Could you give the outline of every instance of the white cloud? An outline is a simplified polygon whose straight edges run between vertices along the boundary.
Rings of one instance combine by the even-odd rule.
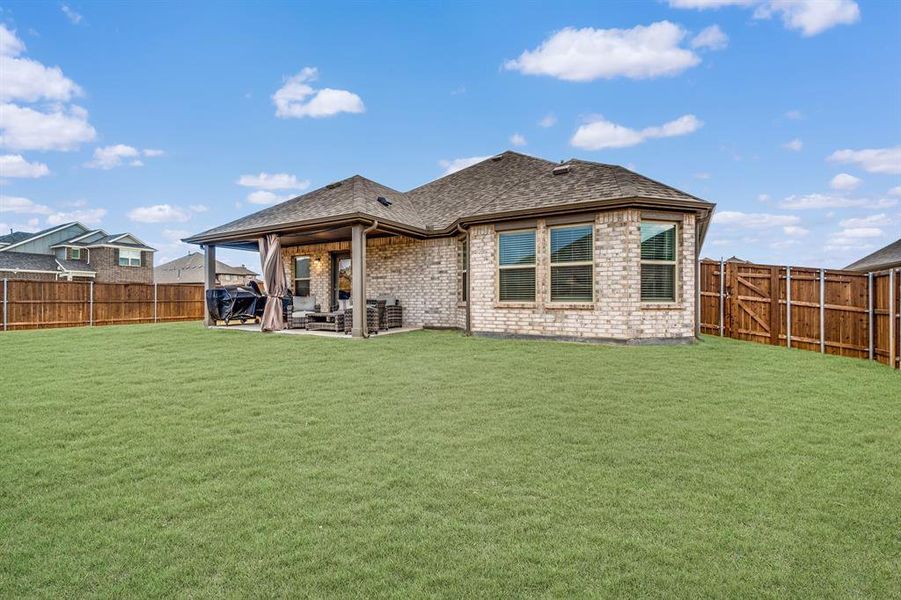
[[[794,151],[796,152],[802,150],[803,146],[802,140],[796,138],[782,145],[782,147],[788,150]]]
[[[795,226],[800,222],[800,218],[792,215],[777,215],[765,213],[748,213],[737,211],[721,211],[714,214],[713,223],[721,225],[735,227],[751,229],[770,229],[768,228]]]
[[[595,150],[606,148],[617,148],[633,146],[652,138],[661,138],[685,135],[693,132],[700,128],[703,124],[696,116],[688,114],[660,126],[648,127],[641,130],[636,130],[610,122],[602,117],[598,117],[580,126],[570,140],[571,145],[582,149]]]
[[[699,172],[694,174],[694,178],[701,180],[708,180],[711,178],[711,174],[707,172]]]
[[[669,0],[669,5],[674,8],[705,9],[716,9],[728,6],[756,7],[753,14],[755,19],[768,19],[775,15],[780,16],[786,28],[800,31],[804,37],[813,36],[841,24],[851,24],[857,22],[860,17],[859,6],[852,0]]]
[[[143,149],[142,154],[146,157],[159,157],[164,155],[166,153],[162,150],[158,149]]]
[[[310,180],[298,180],[295,175],[284,173],[268,173],[262,172],[257,175],[242,175],[236,183],[241,186],[267,190],[302,190],[307,189],[310,185]]]
[[[569,81],[585,82],[600,78],[609,79],[621,76],[634,79],[640,79],[675,75],[700,63],[700,59],[693,51],[680,46],[687,32],[679,26],[667,21],[660,21],[647,26],[638,26],[628,29],[566,28],[555,33],[534,50],[523,52],[517,59],[505,61],[504,68],[530,75],[545,75]]]
[[[0,104],[0,145],[15,150],[72,150],[82,143],[92,141],[96,136],[96,131],[87,121],[87,111],[77,106],[64,107],[58,106],[51,107],[51,112],[42,112],[12,104]]]
[[[0,155],[0,178],[38,178],[48,175],[50,171],[46,164],[36,162],[30,163],[21,155],[11,155]]]
[[[893,221],[884,213],[872,215],[864,217],[857,217],[845,219],[839,222],[841,227],[851,229],[890,225]]]
[[[48,224],[53,225],[57,225],[69,222],[76,221],[86,225],[99,225],[107,213],[107,210],[103,208],[97,208],[93,209],[81,209],[67,212],[63,211],[52,213],[46,219]]]
[[[714,50],[722,50],[728,46],[728,36],[720,29],[718,25],[713,25],[704,29],[691,40],[691,46],[696,49],[703,48]]]
[[[782,228],[784,233],[789,236],[796,237],[801,237],[805,236],[809,234],[809,230],[805,228],[799,226],[793,225],[789,225]]]
[[[54,212],[50,208],[44,205],[38,204],[27,198],[16,196],[12,196],[0,195],[0,213],[27,214],[39,214],[46,215]]]
[[[0,56],[17,56],[25,50],[25,44],[16,35],[13,31],[9,30],[5,25],[0,24]]]
[[[846,173],[840,173],[833,177],[830,182],[830,187],[835,190],[844,191],[849,191],[858,187],[862,180],[859,178]]]
[[[32,102],[40,100],[67,101],[83,92],[80,87],[64,75],[59,67],[48,67],[37,61],[19,56],[25,49],[24,43],[10,30],[0,23],[0,101],[17,100]]]
[[[136,158],[140,156],[151,157],[155,157],[163,155],[164,151],[146,149],[142,151],[130,146],[122,144],[107,146],[94,149],[93,160],[83,165],[90,168],[97,168],[106,170],[121,166],[126,159],[135,159],[128,162],[129,166],[139,167],[144,165],[143,161]]]
[[[63,12],[70,22],[77,25],[82,21],[83,17],[82,15],[78,13],[66,4],[63,4],[61,7],[62,12]]]
[[[193,204],[188,207],[192,212],[199,213],[207,212],[209,209],[209,207],[203,204]],[[182,236],[185,237],[187,236]]]
[[[791,120],[798,120],[803,119],[803,114],[800,110],[794,109],[795,110],[790,110],[784,113],[785,117]]]
[[[872,173],[901,174],[901,145],[889,148],[853,150],[847,149],[837,150],[826,159],[831,162],[856,164],[865,170]]]
[[[549,113],[542,118],[538,123],[539,126],[543,128],[549,128],[554,126],[557,122],[557,117],[553,113]]]
[[[31,218],[24,222],[0,222],[0,232],[7,233],[11,231],[15,231],[34,232],[40,230],[40,220],[37,218]]]
[[[292,198],[294,196],[288,195],[278,195],[273,192],[264,190],[259,190],[249,193],[246,200],[253,204],[266,205],[270,205],[283,202]]]
[[[157,250],[155,257],[155,261],[157,265],[162,264],[183,256],[192,251],[196,251],[196,247],[191,246],[182,242],[181,239],[188,237],[191,233],[190,231],[181,229],[174,229],[164,228],[161,233],[163,240],[152,244]]]
[[[133,221],[143,223],[187,222],[191,217],[190,213],[179,207],[168,204],[159,204],[151,206],[139,207],[131,210],[128,214],[128,218]]]
[[[311,67],[306,67],[297,74],[286,79],[284,85],[271,97],[277,109],[276,116],[282,118],[301,118],[306,117],[319,118],[332,116],[343,112],[354,113],[362,113],[365,109],[362,99],[357,95],[348,91],[328,88],[316,90],[308,84],[318,79],[318,69]]]
[[[839,233],[842,237],[853,238],[866,238],[879,237],[883,235],[883,231],[881,229],[874,227],[853,227],[844,229]]]
[[[792,195],[785,198],[780,204],[782,208],[799,210],[810,209],[818,209],[851,208],[855,207],[864,208],[889,208],[897,204],[897,200],[885,199],[873,200],[867,199],[842,197],[816,193],[799,196]]]
[[[754,14],[754,18],[769,18],[775,14],[779,14],[786,28],[801,31],[803,37],[811,37],[838,25],[845,24],[852,24],[858,21],[860,17],[860,12],[857,3],[852,0],[770,0],[758,6]]]
[[[901,197],[901,186],[895,186],[888,191],[888,195],[894,196]]]
[[[757,196],[757,201],[761,202],[762,203],[769,203],[771,199],[770,195],[765,193],[762,193]]]
[[[510,143],[514,146],[523,146],[527,144],[526,138],[522,135],[518,133],[514,133],[510,138]]]
[[[449,160],[443,159],[438,163],[444,170],[443,175],[448,175],[488,159],[491,156],[476,156],[472,157],[460,158]]]

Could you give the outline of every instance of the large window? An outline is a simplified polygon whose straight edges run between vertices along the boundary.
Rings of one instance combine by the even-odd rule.
[[[536,288],[536,279],[535,230],[506,232],[499,234],[498,248],[499,252],[499,301],[504,302],[535,302]]]
[[[141,251],[133,249],[119,249],[118,262],[119,266],[141,267]]]
[[[577,226],[556,227],[550,229],[550,298],[552,302],[593,302],[593,225],[579,225]]]
[[[461,274],[458,278],[459,289],[458,290],[458,299],[463,302],[468,302],[469,279],[468,268],[468,236],[463,236],[458,241],[458,272]]]
[[[310,296],[310,257],[294,257],[294,295],[299,296]]]
[[[676,287],[677,223],[652,222],[646,221],[641,223],[641,300],[653,302],[674,302],[676,298]]]

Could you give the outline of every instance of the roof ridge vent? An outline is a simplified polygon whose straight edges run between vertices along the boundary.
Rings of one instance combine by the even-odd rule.
[[[490,160],[494,162],[497,162],[503,159],[503,154],[497,154],[499,155],[492,156]]]
[[[392,202],[383,196],[378,196],[376,200],[381,204],[386,207],[390,207],[392,204]]]
[[[337,181],[326,185],[326,189],[334,189],[342,185],[342,181]]]
[[[553,168],[552,172],[554,176],[567,174],[567,173],[571,172],[572,168],[571,164],[562,164]]]

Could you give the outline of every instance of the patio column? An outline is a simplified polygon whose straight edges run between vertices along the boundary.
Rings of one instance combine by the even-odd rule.
[[[204,282],[204,325],[208,327],[214,325],[214,323],[209,313],[209,309],[206,305],[206,291],[215,287],[216,266],[215,250],[215,246],[210,244],[204,245],[204,268],[203,272]]]
[[[361,338],[365,337],[366,318],[367,314],[365,299],[365,244],[364,225],[355,223],[352,227],[351,253],[352,283],[351,297],[353,308],[352,314],[353,320],[351,334],[353,338]]]

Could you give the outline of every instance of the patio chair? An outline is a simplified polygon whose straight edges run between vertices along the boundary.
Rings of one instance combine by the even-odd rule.
[[[385,311],[384,322],[386,328],[395,328],[402,327],[403,313],[402,308],[397,297],[390,296],[379,297],[385,304]]]
[[[293,296],[291,311],[287,318],[288,328],[294,329],[306,328],[308,315],[319,311],[320,305],[316,303],[316,298],[313,294],[309,296]]]
[[[367,300],[366,306],[367,310],[367,331],[372,334],[377,334],[380,329],[384,329],[380,317],[379,307],[375,300]],[[349,335],[352,332],[353,322],[353,307],[349,306],[345,311],[344,316],[344,332]]]

